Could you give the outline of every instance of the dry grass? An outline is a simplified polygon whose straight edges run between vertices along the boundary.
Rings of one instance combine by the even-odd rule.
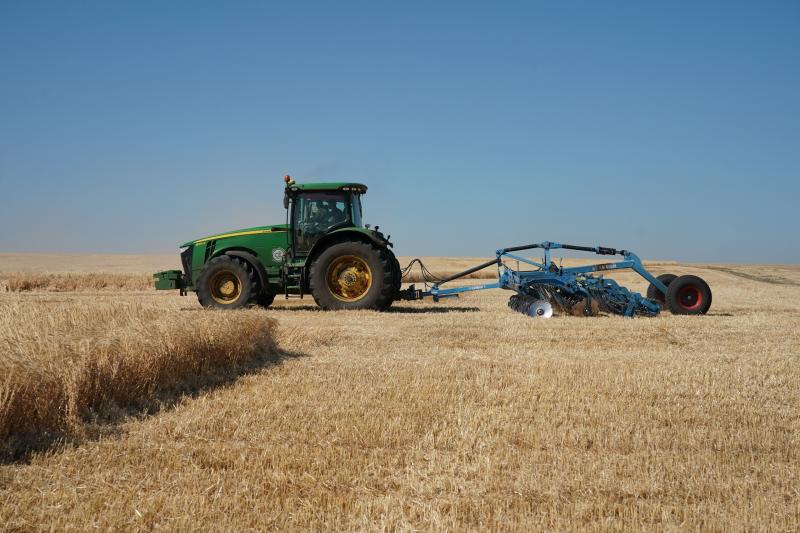
[[[0,370],[3,376],[0,387],[0,457],[7,457],[60,440],[84,437],[89,421],[116,416],[130,408],[154,408],[165,392],[189,391],[274,353],[274,321],[254,313],[237,313],[227,316],[217,313],[196,313],[191,320],[184,320],[152,305],[145,306],[136,302],[114,303],[69,302],[54,305],[17,302],[0,306]]]
[[[15,292],[37,291],[62,292],[95,291],[103,290],[126,291],[140,291],[154,288],[154,281],[152,275],[148,274],[85,273],[9,273],[0,275],[0,291]]]
[[[150,416],[128,418],[114,435],[0,467],[0,525],[24,529],[249,529],[310,530],[621,529],[798,530],[800,521],[800,267],[790,267],[660,265],[653,272],[693,273],[707,278],[715,292],[711,315],[700,317],[663,316],[653,319],[559,317],[546,322],[529,319],[506,309],[507,291],[486,291],[445,303],[400,303],[390,312],[319,313],[308,301],[278,301],[272,309],[245,312],[241,318],[276,318],[278,346],[308,355],[271,365]],[[30,293],[0,293],[0,306],[43,336],[49,328],[36,325],[71,310],[140,305],[158,314],[157,323],[172,320],[193,329],[193,334],[242,338],[229,314],[200,312],[194,299],[156,293]],[[161,332],[141,337],[154,350],[168,336]],[[646,284],[626,274],[619,281],[642,292]],[[39,352],[58,361],[58,341]]]
[[[41,291],[53,292],[112,291],[139,291],[152,289],[154,284],[152,273],[161,270],[181,268],[178,254],[162,255],[88,254],[39,254],[35,253],[19,254],[0,253],[0,292],[18,292]]]

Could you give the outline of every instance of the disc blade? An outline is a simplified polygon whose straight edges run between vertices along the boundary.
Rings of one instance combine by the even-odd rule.
[[[528,308],[528,315],[535,318],[549,318],[553,316],[553,310],[552,306],[549,301],[543,300],[536,300],[532,302]]]

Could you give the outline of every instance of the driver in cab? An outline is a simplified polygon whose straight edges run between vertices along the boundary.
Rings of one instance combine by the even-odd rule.
[[[316,210],[309,221],[318,233],[326,231],[329,227],[339,224],[347,219],[343,211],[337,207],[336,202],[332,201],[320,201],[316,203]]]

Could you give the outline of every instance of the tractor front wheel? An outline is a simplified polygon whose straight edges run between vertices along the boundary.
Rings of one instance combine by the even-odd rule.
[[[394,291],[394,266],[389,255],[385,251],[363,242],[342,242],[333,245],[322,252],[312,264],[309,275],[310,289],[317,304],[322,308],[328,310],[351,309],[367,309],[386,310],[391,304]]]
[[[223,309],[237,309],[247,306],[255,300],[257,287],[255,272],[247,262],[238,258],[225,255],[209,260],[199,275],[197,286],[197,294],[199,302],[205,307]]]
[[[666,299],[667,306],[673,314],[697,315],[707,313],[711,305],[712,297],[711,289],[703,279],[692,275],[685,275],[676,278],[669,284]]]

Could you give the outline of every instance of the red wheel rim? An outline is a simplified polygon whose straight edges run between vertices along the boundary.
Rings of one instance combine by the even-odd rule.
[[[703,302],[703,295],[701,290],[695,286],[690,285],[680,289],[678,292],[677,297],[678,302],[684,309],[693,310],[699,309]]]

